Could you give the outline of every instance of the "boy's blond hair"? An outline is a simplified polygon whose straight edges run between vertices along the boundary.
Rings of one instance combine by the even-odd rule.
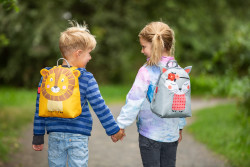
[[[87,28],[87,26],[85,23],[82,25],[79,24],[75,21],[69,21],[69,22],[72,27],[71,27],[67,29],[63,32],[61,32],[59,43],[59,46],[62,56],[65,58],[70,55],[75,51],[79,49],[84,50],[90,49],[92,50],[94,49],[96,45],[96,41],[95,38],[90,32]]]
[[[151,22],[144,27],[139,34],[139,38],[142,38],[147,41],[152,43],[150,59],[147,61],[147,65],[153,66],[151,65],[157,65],[160,60],[161,60],[162,55],[162,50],[165,48],[169,55],[170,56],[174,57],[174,45],[175,41],[174,32],[168,25],[162,22]]]

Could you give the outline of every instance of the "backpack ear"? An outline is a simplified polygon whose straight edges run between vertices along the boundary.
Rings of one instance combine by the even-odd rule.
[[[81,73],[79,72],[81,71],[75,70],[74,69],[73,74],[78,78],[79,77]]]
[[[189,67],[185,67],[184,70],[189,74],[191,72],[192,66],[187,66]]]
[[[40,72],[40,73],[43,77],[47,75],[49,71],[46,69],[42,69]]]
[[[162,73],[166,72],[168,70],[166,68],[162,68]]]

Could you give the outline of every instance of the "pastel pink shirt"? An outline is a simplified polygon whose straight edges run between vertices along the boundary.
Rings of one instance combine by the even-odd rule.
[[[179,136],[179,129],[183,129],[186,123],[185,118],[161,118],[156,115],[152,112],[150,108],[150,104],[147,98],[146,98],[149,86],[155,87],[155,86],[160,74],[160,68],[157,66],[149,66],[143,65],[139,70],[133,85],[126,98],[126,104],[122,108],[120,114],[117,119],[117,122],[120,128],[124,129],[132,124],[137,118],[137,122],[138,132],[142,135],[153,140],[161,142],[173,142],[178,140]],[[174,59],[173,57],[162,57],[162,59],[158,65],[165,66],[168,61]]]

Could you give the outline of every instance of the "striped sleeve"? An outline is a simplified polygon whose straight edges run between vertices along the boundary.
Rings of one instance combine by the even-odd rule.
[[[109,136],[117,133],[120,129],[117,124],[110,110],[106,104],[100,93],[98,85],[95,79],[92,75],[88,82],[88,84],[86,92],[86,96],[90,104],[97,116],[105,130],[107,135],[109,135]]]
[[[39,117],[39,106],[40,92],[37,92],[36,105],[36,109],[34,118],[34,122],[33,133],[35,135],[44,135],[45,133],[45,118],[43,117]],[[40,88],[42,81],[42,77],[39,83],[39,86],[38,87]]]

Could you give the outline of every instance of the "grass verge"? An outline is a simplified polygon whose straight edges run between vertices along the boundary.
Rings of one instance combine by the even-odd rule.
[[[194,114],[196,121],[188,127],[188,131],[192,133],[196,139],[204,143],[212,150],[219,154],[225,156],[228,160],[231,166],[236,167],[246,167],[250,166],[250,134],[249,136],[250,128],[250,118],[245,117],[237,111],[236,104],[229,104],[227,105],[223,105],[201,110]]]
[[[132,85],[101,85],[100,87],[100,91],[104,99],[107,104],[115,103],[119,103],[121,102],[125,103],[127,93],[128,93]]]
[[[17,150],[20,146],[18,142],[18,138],[24,126],[32,121],[34,114],[35,104],[34,104],[36,96],[36,90],[30,90],[15,88],[1,87],[0,90],[0,146],[0,160],[5,161],[9,160],[8,159],[8,155],[13,152]]]

